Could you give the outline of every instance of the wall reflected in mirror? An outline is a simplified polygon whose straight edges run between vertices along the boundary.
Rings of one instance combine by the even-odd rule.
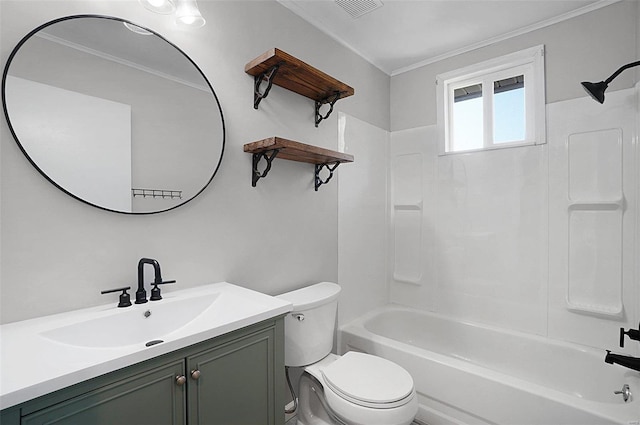
[[[38,28],[23,39],[10,56],[3,80],[3,98],[7,119],[18,144],[32,164],[49,180],[68,194],[97,207],[122,213],[145,214],[172,209],[189,201],[202,192],[213,178],[221,162],[224,148],[224,121],[218,100],[210,84],[198,67],[185,53],[159,35],[119,18],[92,16],[75,16],[53,21]],[[151,194],[167,192],[177,196],[156,196]],[[140,192],[133,189],[142,189],[161,192]]]

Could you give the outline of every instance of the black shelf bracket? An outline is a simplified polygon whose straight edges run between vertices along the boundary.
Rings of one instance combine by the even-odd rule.
[[[334,105],[340,97],[341,94],[338,90],[331,95],[320,101],[315,101],[315,127],[318,127],[319,123],[323,120],[328,118],[333,111]],[[329,109],[324,116],[320,113],[320,107],[324,104],[329,103]]]
[[[276,64],[270,68],[266,71],[254,77],[254,109],[258,109],[258,105],[262,99],[266,98],[273,84],[273,80],[281,64]],[[267,85],[264,92],[259,91],[263,81],[267,81]]]
[[[315,164],[315,191],[319,191],[318,190],[320,186],[329,182],[333,176],[333,173],[341,163],[339,161],[331,165],[329,163],[319,164]],[[325,166],[329,172],[329,176],[323,181],[320,177],[320,173]]]
[[[256,187],[257,181],[261,178],[266,177],[271,168],[272,161],[277,155],[280,149],[275,149],[257,153],[253,153],[252,166],[252,187]],[[262,173],[258,170],[258,165],[263,157],[266,161],[266,166]]]

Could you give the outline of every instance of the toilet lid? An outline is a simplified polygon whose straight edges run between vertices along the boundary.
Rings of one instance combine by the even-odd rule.
[[[323,377],[326,383],[335,393],[352,402],[366,407],[385,408],[397,407],[406,403],[405,399],[413,393],[413,379],[407,371],[398,365],[388,360],[368,354],[356,352],[348,352],[340,358],[322,370]]]

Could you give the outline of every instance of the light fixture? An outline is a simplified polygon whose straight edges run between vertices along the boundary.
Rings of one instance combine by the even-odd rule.
[[[141,4],[147,9],[156,13],[163,14],[172,14],[176,9],[175,5],[174,0],[138,0],[140,4]]]
[[[583,82],[581,83],[583,87],[592,98],[597,101],[601,104],[603,104],[605,99],[605,91],[607,88],[609,83],[615,79],[620,73],[629,68],[634,67],[640,65],[640,61],[636,61],[625,65],[621,67],[608,78],[604,81],[599,82],[595,83],[589,82]]]
[[[204,26],[206,22],[199,10],[195,0],[177,0],[176,19],[176,24],[183,27],[187,27],[196,28]]]

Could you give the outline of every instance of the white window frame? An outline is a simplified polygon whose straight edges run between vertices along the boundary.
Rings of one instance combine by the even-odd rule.
[[[460,69],[445,73],[437,76],[437,123],[439,138],[439,154],[444,155],[513,147],[542,144],[546,143],[545,79],[544,72],[544,45],[540,45],[486,61]],[[493,107],[493,82],[524,74],[525,94],[525,125],[526,130],[525,139],[513,142],[493,143],[493,124],[494,120]],[[452,151],[452,145],[454,89],[465,87],[475,84],[482,84],[483,112],[483,147],[478,149]]]

